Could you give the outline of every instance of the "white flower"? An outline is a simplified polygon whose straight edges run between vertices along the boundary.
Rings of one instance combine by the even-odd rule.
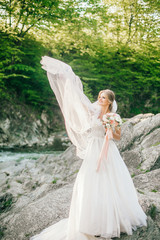
[[[114,120],[114,116],[113,118],[111,115],[110,120]]]
[[[102,119],[103,123],[104,124],[106,128],[115,128],[116,126],[119,127],[122,123],[122,121],[119,115],[117,114],[112,113],[108,113],[104,115],[103,115]]]
[[[122,121],[120,117],[118,115],[115,119],[115,121],[117,121],[121,126],[122,122]]]
[[[109,128],[110,128],[110,124],[106,124],[106,127]]]
[[[107,121],[107,116],[105,115],[103,115],[102,119],[103,121]]]

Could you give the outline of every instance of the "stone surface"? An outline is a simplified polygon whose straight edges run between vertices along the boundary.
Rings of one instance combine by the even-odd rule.
[[[75,146],[71,146],[58,156],[47,155],[43,156],[37,160],[24,160],[18,163],[14,161],[10,162],[0,162],[0,182],[1,196],[7,194],[11,194],[14,200],[8,211],[3,211],[0,216],[1,228],[5,228],[3,240],[26,240],[48,226],[68,216],[73,186],[76,176],[82,162],[75,154]],[[160,184],[160,170],[159,166],[160,152],[160,136],[159,132],[160,126],[160,114],[155,115],[151,114],[143,114],[127,120],[122,126],[122,134],[121,141],[117,142],[118,147],[125,162],[128,167],[133,179],[137,192],[140,203],[148,216],[148,224],[147,228],[140,228],[136,231],[134,231],[132,237],[121,233],[121,239],[128,240],[158,240],[160,235]],[[6,130],[10,126],[9,122],[6,122]],[[46,116],[43,114],[43,120],[46,121]]]
[[[35,234],[38,231],[49,226],[63,218],[67,217],[69,213],[69,209],[73,184],[67,184],[67,185],[55,190],[56,191],[48,191],[46,195],[42,196],[35,202],[31,202],[20,209],[20,208],[13,212],[8,216],[7,215],[3,221],[3,224],[8,225],[8,222],[10,227],[6,230],[4,239],[7,240],[21,240],[28,239],[28,236]]]
[[[146,138],[148,138],[148,135],[153,134],[151,133],[157,129],[158,132],[160,128],[160,113],[156,115],[149,115],[149,117],[146,117],[142,118],[142,116],[137,115],[136,117],[137,121],[136,125],[134,120],[135,118],[135,116],[132,120],[132,118],[125,122],[122,127],[122,138],[120,142],[118,144],[119,147],[122,152],[126,150],[130,150],[135,148],[135,146],[140,146],[145,139]],[[157,135],[156,141],[153,139],[152,138],[151,145],[155,145],[159,143],[160,143],[159,139],[160,137],[156,131],[156,137]],[[145,113],[144,116],[146,115]]]
[[[158,159],[160,156],[160,144],[159,144],[155,146],[152,146],[148,148],[143,149],[141,153],[143,161],[141,165],[141,169],[143,169],[145,171],[149,170],[155,165],[158,160]]]
[[[5,105],[0,107],[0,148],[3,149],[25,148],[50,146],[54,147],[55,140],[60,139],[62,147],[65,148],[71,145],[66,133],[64,129],[64,121],[61,113],[59,109],[54,109],[54,113],[52,113],[50,117],[44,110],[41,114],[37,112],[25,105],[20,105],[13,106],[12,104],[2,103]],[[57,129],[62,129],[63,131],[57,133]]]

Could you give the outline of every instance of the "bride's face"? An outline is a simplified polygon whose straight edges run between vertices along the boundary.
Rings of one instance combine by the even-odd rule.
[[[109,101],[107,95],[102,92],[100,95],[100,98],[99,96],[98,101],[99,105],[104,106],[108,106],[109,105]]]

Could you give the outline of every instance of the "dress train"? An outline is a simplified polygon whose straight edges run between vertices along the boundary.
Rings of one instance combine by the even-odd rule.
[[[127,168],[120,155],[116,145],[113,140],[109,141],[108,157],[102,163],[99,172],[95,171],[97,164],[97,158],[104,139],[100,137],[90,139],[87,149],[85,158],[77,175],[73,190],[69,218],[64,219],[44,230],[38,235],[30,239],[33,240],[97,240],[96,235],[100,235],[106,239],[110,239],[113,237],[120,237],[120,232],[126,232],[128,235],[132,235],[132,230],[136,230],[137,227],[146,226],[146,216],[138,202],[137,194]]]

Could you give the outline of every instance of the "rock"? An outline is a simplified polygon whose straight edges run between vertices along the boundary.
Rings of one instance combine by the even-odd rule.
[[[48,119],[46,118],[48,118],[47,114],[43,111],[41,115],[42,122],[43,121],[46,125],[48,123]]]
[[[134,182],[135,186],[144,191],[144,192],[147,191],[152,192],[154,190],[158,192],[160,192],[160,183],[159,185],[160,179],[160,169],[155,169],[157,170],[153,170],[153,171],[142,174],[138,174],[140,175],[134,177]]]
[[[145,120],[145,119],[149,119],[147,118],[151,117],[155,115],[151,113],[146,113],[148,114],[139,114],[135,116],[130,119],[127,120],[134,125]]]
[[[28,239],[28,236],[36,234],[35,229],[39,231],[43,229],[45,227],[47,227],[58,221],[63,218],[67,217],[69,213],[69,207],[71,199],[71,195],[73,187],[73,184],[68,184],[68,185],[54,191],[52,191],[48,192],[48,194],[40,198],[38,201],[30,203],[30,204],[22,208],[20,212],[13,213],[8,217],[6,217],[4,222],[3,223],[3,224],[8,226],[8,222],[10,226],[5,232],[4,239],[5,240],[21,240]]]
[[[69,145],[70,142],[64,130],[64,121],[60,110],[54,109],[55,117],[52,112],[50,116],[44,111],[40,114],[27,106],[22,105],[14,106],[10,104],[5,104],[4,109],[0,109],[0,148],[2,149],[21,148],[45,146],[52,146],[54,143],[54,139],[58,136],[63,144],[63,149],[66,149]],[[63,132],[57,132],[56,134],[55,130],[57,131],[57,128]],[[63,138],[65,134],[65,139]]]
[[[139,173],[138,169],[140,165],[142,160],[141,155],[141,151],[138,147],[132,150],[127,151],[127,150],[121,154],[123,159],[129,170],[131,175],[137,173],[135,172]]]
[[[122,126],[122,134],[121,141],[117,142],[118,147],[121,152],[125,162],[130,170],[131,174],[138,174],[141,172],[138,170],[145,171],[149,171],[155,165],[158,160],[160,156],[160,114],[155,115],[151,114],[145,115],[147,114],[144,114],[144,118],[142,115],[138,115],[132,118],[125,122]]]
[[[156,128],[158,129],[152,130],[154,131],[150,133],[150,134],[145,137],[141,143],[142,148],[148,148],[153,146],[157,146],[160,145],[160,128]]]
[[[144,118],[144,120],[142,121],[140,121],[136,124],[132,123],[132,118],[128,121],[123,124],[122,127],[122,138],[120,142],[118,144],[119,149],[123,152],[123,151],[133,149],[135,146],[140,144],[147,137],[148,139],[148,135],[154,131],[155,130],[160,128],[160,113],[158,114],[149,116],[148,118]],[[157,139],[156,140],[157,142]]]
[[[145,212],[149,213],[149,214],[156,222],[157,226],[160,227],[160,200],[159,202],[160,196],[160,184],[159,186],[160,178],[160,169],[156,169],[156,170],[135,176],[133,179],[135,186],[136,187],[139,194],[139,199],[143,208],[144,208]],[[149,212],[152,207],[156,208],[155,217],[153,215],[153,211]]]
[[[159,145],[150,147],[151,148],[147,148],[143,149],[141,153],[142,159],[143,163],[142,161],[141,168],[142,170],[147,171],[151,170],[151,168],[153,168],[158,160],[158,159],[160,156],[160,143]],[[158,166],[157,167],[158,169]]]

